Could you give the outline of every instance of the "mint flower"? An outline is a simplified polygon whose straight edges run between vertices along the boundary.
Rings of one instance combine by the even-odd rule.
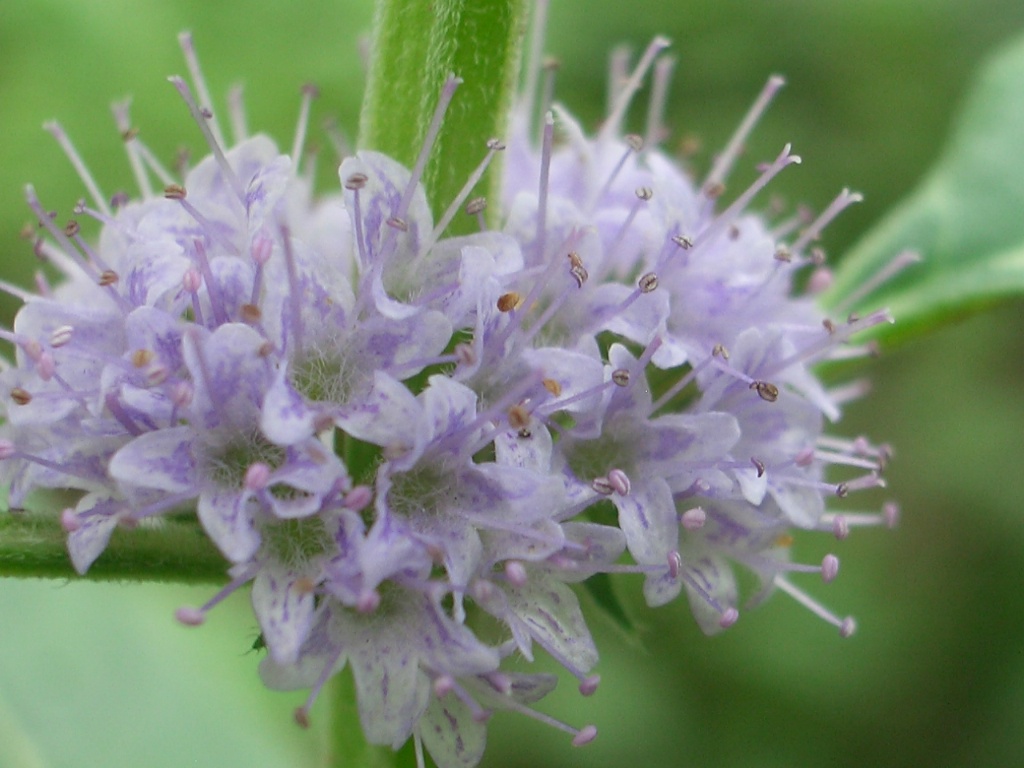
[[[302,152],[312,91],[306,90],[293,149],[285,156],[266,137],[246,135],[239,102],[232,107],[233,142],[221,133],[188,35],[181,39],[199,102],[183,79],[171,78],[211,152],[180,179],[167,171],[131,127],[126,104],[114,108],[140,197],[107,199],[59,127],[51,126],[91,194],[61,226],[29,189],[26,196],[41,226],[35,250],[65,274],[63,283],[34,293],[7,287],[26,302],[11,329],[0,334],[16,347],[16,359],[0,376],[5,412],[0,458],[14,507],[39,488],[67,489],[76,501],[60,515],[73,565],[82,574],[103,554],[114,529],[193,519],[225,557],[229,582],[202,607],[181,607],[178,620],[196,626],[225,596],[248,584],[267,653],[259,672],[271,689],[310,689],[295,719],[307,726],[324,685],[346,666],[354,675],[361,725],[368,741],[397,749],[411,738],[441,766],[472,766],[482,757],[490,713],[519,712],[566,732],[578,746],[596,737],[596,727],[561,723],[533,707],[555,684],[550,676],[507,671],[512,654],[531,663],[542,650],[576,678],[583,696],[598,691],[598,652],[573,585],[601,573],[639,580],[648,605],[663,606],[684,595],[701,629],[715,633],[739,620],[737,565],[753,573],[761,586],[753,602],[781,589],[848,636],[855,624],[824,609],[789,578],[800,572],[835,578],[839,561],[830,553],[811,566],[790,562],[791,529],[822,530],[843,538],[851,525],[892,522],[895,511],[849,517],[828,511],[835,498],[880,485],[888,448],[825,434],[852,390],[829,390],[814,376],[815,363],[867,353],[849,342],[861,330],[891,320],[887,312],[833,320],[795,287],[808,269],[812,288],[828,278],[814,243],[824,225],[858,197],[845,191],[799,233],[748,211],[758,192],[797,158],[786,146],[749,189],[718,205],[739,147],[781,81],[773,78],[701,186],[656,148],[663,133],[656,101],[645,138],[620,134],[632,97],[653,68],[655,94],[666,91],[665,40],[656,38],[618,90],[600,133],[591,137],[559,106],[533,103],[543,73],[532,65],[506,141],[482,146],[479,173],[508,146],[499,227],[456,238],[444,237],[461,198],[436,222],[417,167],[368,150],[340,159],[338,189],[320,198],[311,192]],[[446,82],[422,158],[459,83]],[[101,224],[98,243],[81,236],[83,216]]]

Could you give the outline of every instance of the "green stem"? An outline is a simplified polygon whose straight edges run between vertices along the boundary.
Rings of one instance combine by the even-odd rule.
[[[88,579],[146,582],[169,582],[198,584],[221,583],[225,581],[228,564],[196,522],[161,521],[160,526],[115,531],[106,550],[88,571]],[[73,579],[79,577],[71,565],[66,546],[66,534],[61,528],[57,514],[27,511],[0,513],[0,577]]]
[[[382,0],[377,5],[373,54],[361,116],[359,145],[364,148],[382,151],[411,168],[419,154],[445,79],[452,73],[463,80],[446,115],[422,179],[436,218],[449,206],[485,154],[488,139],[504,137],[517,82],[521,45],[527,19],[527,0]],[[494,164],[471,194],[498,199],[500,179]],[[475,231],[475,220],[467,216],[457,216],[449,227],[449,235]],[[488,215],[497,216],[498,206],[491,204]]]

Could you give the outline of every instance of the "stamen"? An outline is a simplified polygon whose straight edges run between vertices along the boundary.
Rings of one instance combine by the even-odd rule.
[[[667,102],[668,88],[676,61],[675,56],[660,56],[656,62],[652,83],[652,89],[649,104],[644,141],[645,146],[655,146],[661,143],[667,136],[668,132],[664,125],[664,115]]]
[[[781,576],[776,576],[773,581],[774,585],[794,599],[817,616],[840,630],[840,635],[845,638],[853,634],[856,626],[852,617],[840,618]]]
[[[213,101],[201,69],[195,49],[191,33],[186,31],[179,34],[178,40],[185,59],[190,76],[195,86],[201,106],[206,105],[202,111],[204,118],[208,121],[210,131],[217,144],[223,146],[225,143],[215,116],[212,111]]]
[[[137,132],[132,128],[129,115],[131,99],[126,99],[120,102],[115,102],[111,107],[115,119],[115,123],[122,136],[125,149],[133,175],[140,192],[144,199],[152,198],[154,192],[138,149],[137,138]]]
[[[861,202],[863,198],[862,194],[852,192],[848,189],[844,188],[828,207],[815,219],[791,246],[793,252],[802,252],[805,247],[819,237],[825,226],[838,216],[843,210],[853,204]]]
[[[392,214],[401,219],[405,218],[414,193],[421,179],[434,144],[442,126],[445,115],[456,90],[463,83],[462,79],[450,74],[444,84],[439,99],[415,164],[411,172],[410,178],[399,204],[398,209]]]
[[[721,187],[732,169],[744,145],[753,129],[778,91],[785,83],[785,79],[777,75],[772,75],[769,79],[722,152],[716,160],[702,187],[705,190]]]
[[[351,156],[353,153],[351,145],[339,126],[337,120],[333,118],[328,118],[322,123],[323,130],[327,137],[339,161]]]
[[[786,167],[792,164],[799,164],[801,160],[800,156],[790,154],[791,145],[787,144],[777,158],[768,166],[754,183],[702,231],[698,234],[694,241],[694,247],[698,249],[714,241],[722,232],[726,230],[746,207],[757,193],[762,189],[780,172]]]
[[[632,134],[623,137],[627,146],[625,150],[603,184],[587,203],[584,208],[589,213],[593,213],[594,209],[600,201],[608,192],[626,163],[630,156],[640,152],[644,145],[642,137]],[[645,198],[638,192],[637,196],[643,199],[650,199],[650,192]]]
[[[207,289],[207,293],[216,323],[222,326],[230,321],[220,293],[219,287],[215,281],[205,247],[201,239],[195,238],[193,242],[196,258]]]
[[[302,153],[308,128],[309,116],[312,102],[319,94],[318,90],[313,84],[305,84],[302,88],[302,99],[291,152],[290,156],[297,174],[302,157]]]
[[[288,296],[290,315],[290,329],[285,342],[293,345],[292,353],[297,353],[302,349],[303,329],[300,289],[297,273],[297,267],[293,250],[289,228],[282,224],[279,229],[284,251],[289,285]]]
[[[835,311],[840,314],[848,311],[862,299],[871,293],[877,288],[911,265],[921,261],[921,256],[914,251],[906,250],[898,254],[881,269],[870,277],[855,290],[845,297],[835,307]]]
[[[550,167],[553,148],[553,132],[554,120],[553,113],[549,111],[545,116],[542,132],[540,172],[538,198],[537,224],[535,237],[536,263],[543,263],[545,254],[546,236],[547,203]]]
[[[598,141],[606,140],[620,133],[621,124],[627,110],[633,98],[654,61],[661,52],[670,45],[669,39],[661,36],[656,36],[648,46],[630,77],[617,94],[616,102],[606,119],[598,135]]]
[[[93,200],[97,208],[107,217],[112,215],[105,196],[100,190],[94,178],[68,136],[57,121],[48,121],[42,125],[56,140],[70,161]]]
[[[629,212],[617,231],[608,248],[608,253],[615,253],[618,248],[621,244],[634,220],[647,201],[651,199],[653,191],[646,187],[642,187],[635,190],[637,200],[632,205]]]
[[[551,58],[547,58],[544,62],[544,78],[540,104],[539,114],[545,116],[557,108],[554,104],[554,95],[556,76],[561,64],[557,59]],[[538,134],[542,137],[544,120],[542,119],[538,126]]]
[[[462,188],[443,215],[428,239],[428,246],[422,250],[425,255],[431,245],[437,241],[455,216],[459,209],[487,170],[496,153],[505,150],[505,144],[497,139],[490,139],[487,143],[487,153],[482,161],[471,174]],[[482,207],[477,213],[482,212]]]
[[[235,145],[240,144],[248,138],[248,129],[244,98],[244,87],[241,83],[231,86],[227,94],[228,116]]]
[[[540,79],[540,74],[546,29],[549,0],[538,0],[534,4],[528,57],[524,83],[524,89],[523,102],[526,108],[525,113],[530,125],[535,113],[537,90]]]
[[[202,111],[196,103],[189,87],[180,76],[173,76],[167,79],[174,85],[185,102],[193,119],[200,129],[217,163],[240,202],[245,203],[245,189],[231,167],[221,147],[221,142],[218,137],[219,131],[214,133],[215,121],[211,113]]]

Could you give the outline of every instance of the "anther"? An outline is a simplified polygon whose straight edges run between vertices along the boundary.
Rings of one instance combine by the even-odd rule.
[[[848,496],[849,492],[849,485],[846,483],[840,483],[835,486],[835,495],[840,498],[844,498]]]
[[[596,692],[601,680],[600,675],[591,675],[581,681],[578,688],[579,692],[584,696],[591,696]]]
[[[351,174],[345,181],[344,184],[345,188],[351,191],[363,189],[368,181],[367,175],[360,172]]]
[[[408,223],[403,219],[397,216],[393,216],[388,218],[385,222],[386,225],[402,232],[408,232]]]
[[[458,343],[454,349],[454,353],[459,365],[465,365],[467,366],[475,364],[477,357],[472,345],[465,343]]]
[[[98,284],[103,287],[114,285],[119,281],[119,276],[117,272],[113,270],[107,269],[101,273],[98,279]]]
[[[883,506],[882,510],[886,523],[887,527],[892,528],[898,523],[899,513],[899,506],[894,502],[886,502]]]
[[[455,688],[455,680],[449,675],[439,675],[433,682],[433,691],[435,696],[440,699],[448,695]]]
[[[841,638],[847,638],[854,634],[856,630],[856,621],[851,617],[847,617],[841,621],[839,629]]]
[[[822,320],[822,325],[827,332],[831,335],[835,333],[836,327],[833,321],[828,318]]]
[[[638,282],[638,286],[642,293],[647,294],[653,292],[658,286],[658,277],[656,273],[650,272],[641,276]]]
[[[680,522],[683,528],[690,531],[699,529],[705,525],[707,518],[706,511],[700,507],[694,507],[683,513],[680,517]]]
[[[187,192],[184,186],[177,184],[169,184],[164,189],[164,198],[172,200],[184,200],[187,196]]]
[[[819,267],[811,273],[807,283],[807,291],[811,294],[817,294],[823,292],[832,285],[834,276],[831,270],[826,267]]]
[[[244,487],[251,491],[262,491],[267,487],[271,473],[270,467],[266,464],[262,462],[255,462],[246,470],[244,481]]]
[[[667,562],[669,575],[673,580],[678,579],[682,568],[682,556],[678,550],[672,550],[667,556]]]
[[[524,299],[522,295],[515,291],[511,291],[501,295],[497,301],[497,307],[500,312],[507,313],[522,306]]]
[[[60,521],[61,528],[67,533],[72,533],[80,529],[82,524],[72,508],[66,508],[61,512]]]
[[[847,518],[843,515],[837,515],[833,521],[832,531],[836,539],[840,541],[846,539],[849,535],[850,530]]]
[[[240,316],[242,321],[246,323],[253,324],[257,323],[261,320],[262,314],[261,309],[256,304],[246,303],[240,306]]]
[[[705,185],[703,192],[706,197],[710,199],[716,199],[722,195],[725,191],[725,185],[721,182],[712,182]]]
[[[751,457],[751,462],[754,466],[756,470],[758,478],[762,477],[765,472],[765,466],[763,462],[754,457]]]
[[[293,713],[293,718],[297,725],[304,729],[308,729],[310,726],[309,712],[305,706],[298,706]]]
[[[182,278],[182,284],[185,291],[194,294],[198,292],[202,284],[202,276],[199,270],[190,267],[185,272]]]
[[[251,255],[254,262],[259,266],[265,265],[269,260],[272,254],[273,248],[273,242],[271,238],[266,236],[261,235],[254,240]]]
[[[151,363],[155,356],[155,354],[152,350],[144,349],[136,349],[130,355],[130,360],[133,366],[139,369],[143,368]]]
[[[62,347],[71,341],[74,329],[71,325],[62,325],[52,331],[50,337],[50,346],[54,348]]]
[[[145,380],[149,386],[157,386],[165,382],[170,375],[171,371],[166,365],[159,361],[148,368],[145,374]]]
[[[631,489],[631,484],[628,476],[623,470],[615,468],[609,471],[607,477],[608,482],[618,495],[623,496],[628,495]]]
[[[544,378],[542,381],[544,388],[554,396],[557,397],[561,395],[562,389],[561,385],[557,380],[549,378]]]
[[[10,392],[11,399],[18,405],[28,405],[32,400],[32,395],[26,389],[19,387],[14,387]]]
[[[522,562],[514,560],[510,560],[505,563],[504,570],[506,576],[508,580],[513,586],[520,587],[524,586],[528,580],[528,575],[525,567]]]
[[[631,377],[630,372],[626,369],[621,368],[613,371],[611,375],[611,379],[614,384],[620,387],[625,387],[629,386]]]
[[[653,196],[653,190],[649,187],[640,187],[635,190],[635,194],[638,199],[645,201],[649,201]]]
[[[472,199],[466,204],[465,209],[466,214],[473,216],[483,213],[487,208],[487,199],[484,197],[478,197]]]
[[[572,744],[577,747],[585,745],[589,743],[595,739],[597,735],[597,728],[593,725],[587,725],[576,734],[572,740]]]
[[[739,617],[739,611],[734,607],[730,607],[723,612],[718,623],[721,628],[726,629],[735,624]]]
[[[73,237],[80,232],[80,224],[75,220],[73,219],[68,221],[64,228],[64,234],[69,237]]]
[[[687,250],[693,247],[694,243],[693,239],[691,237],[683,235],[676,235],[671,238],[672,242],[682,249]]]
[[[530,422],[530,413],[523,405],[517,404],[509,408],[507,415],[508,421],[510,426],[515,429],[521,429],[527,427]]]
[[[776,260],[784,263],[788,263],[792,261],[792,255],[789,249],[785,245],[781,245],[776,248],[773,257]]]
[[[573,266],[570,270],[570,274],[575,280],[579,288],[581,288],[587,280],[589,276],[589,274],[585,268],[581,266],[577,267]]]
[[[356,610],[361,613],[368,614],[376,611],[380,604],[381,600],[381,594],[376,590],[367,590],[359,596],[356,602]]]
[[[344,497],[343,505],[348,509],[358,512],[366,508],[372,500],[373,496],[373,491],[368,485],[357,485],[350,490]]]
[[[567,253],[570,264],[570,273],[577,282],[578,287],[582,287],[590,275],[584,266],[582,259],[575,251]]]
[[[777,401],[779,395],[779,391],[777,387],[769,382],[760,380],[756,380],[750,383],[749,388],[755,390],[762,399],[767,402],[773,402]]]
[[[205,613],[200,609],[192,607],[180,607],[175,612],[175,618],[181,623],[187,626],[198,626],[204,623],[205,617]]]
[[[610,496],[615,493],[615,489],[606,477],[599,477],[593,479],[591,482],[591,488],[597,493],[603,496]]]
[[[839,568],[839,559],[833,554],[827,554],[822,561],[821,568],[822,578],[825,583],[830,583],[836,578]]]
[[[194,390],[192,384],[186,381],[179,381],[173,388],[171,392],[171,400],[174,405],[180,408],[188,407],[192,402],[194,394]]]
[[[726,347],[720,343],[716,343],[713,347],[712,352],[712,357],[720,357],[724,360],[729,360],[729,353]]]
[[[644,145],[644,140],[640,135],[634,134],[628,134],[623,137],[625,142],[634,152],[638,152],[642,150]]]

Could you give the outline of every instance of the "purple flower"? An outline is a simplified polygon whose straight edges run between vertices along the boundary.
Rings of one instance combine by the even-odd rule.
[[[831,613],[789,579],[799,572],[834,579],[839,562],[831,553],[813,565],[790,562],[791,528],[826,531],[842,539],[853,525],[893,522],[894,507],[878,515],[830,513],[832,500],[880,485],[888,448],[824,433],[854,390],[828,390],[814,374],[815,363],[868,352],[849,342],[857,332],[890,319],[886,311],[835,321],[793,286],[821,281],[823,256],[811,245],[829,220],[859,197],[845,191],[799,234],[750,212],[749,204],[772,178],[799,159],[786,146],[751,187],[719,206],[738,148],[781,81],[774,77],[700,186],[656,148],[664,132],[656,109],[644,138],[620,134],[629,103],[652,67],[658,93],[667,83],[658,37],[622,85],[599,134],[590,137],[563,109],[540,104],[544,118],[534,131],[529,98],[517,106],[512,123],[499,229],[446,239],[447,214],[437,223],[417,174],[381,153],[365,151],[341,160],[338,192],[316,200],[301,167],[307,91],[295,150],[283,156],[266,137],[238,135],[230,148],[213,115],[180,78],[171,78],[211,149],[178,183],[131,131],[126,104],[115,110],[142,199],[107,201],[83,170],[93,200],[74,211],[104,225],[97,245],[83,239],[77,217],[60,227],[29,189],[28,201],[44,229],[35,249],[64,272],[65,282],[35,294],[11,288],[26,303],[4,338],[16,347],[15,363],[0,374],[6,397],[0,460],[15,506],[37,488],[66,488],[76,499],[60,516],[74,567],[82,573],[104,552],[114,529],[169,515],[195,521],[229,561],[230,581],[203,606],[178,610],[181,622],[198,625],[225,596],[247,584],[268,653],[259,672],[271,688],[311,688],[295,719],[304,725],[323,686],[344,666],[354,675],[361,725],[370,742],[398,748],[411,737],[443,766],[472,766],[483,753],[486,717],[495,710],[522,712],[588,743],[597,729],[564,724],[531,708],[555,684],[550,676],[508,673],[504,659],[515,653],[531,663],[540,648],[577,679],[582,695],[596,692],[598,653],[574,585],[600,574],[641,578],[647,604],[661,606],[685,594],[697,623],[710,634],[739,618],[737,565],[753,573],[760,586],[751,603],[783,590],[848,636],[855,624]],[[200,71],[187,35],[182,43],[192,71]],[[58,126],[50,130],[83,169]],[[457,82],[447,82],[437,122]],[[504,146],[492,141],[485,162]]]

